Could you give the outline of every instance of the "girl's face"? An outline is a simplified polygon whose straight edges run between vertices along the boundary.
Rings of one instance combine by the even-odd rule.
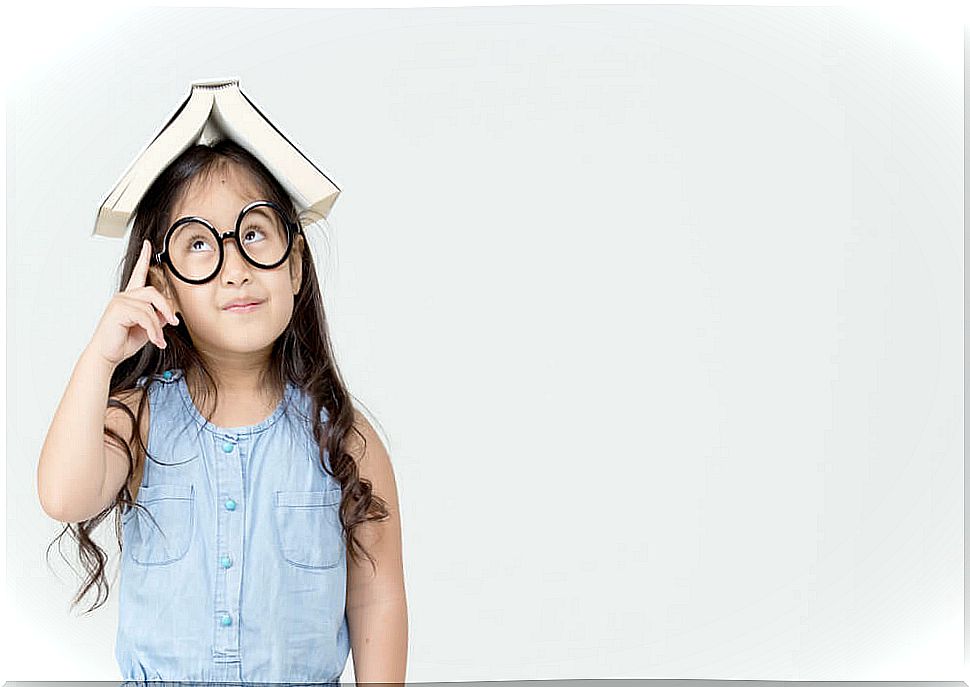
[[[190,285],[172,274],[167,266],[153,266],[154,283],[173,303],[190,334],[194,345],[201,354],[217,358],[256,353],[265,356],[289,323],[293,312],[294,296],[299,292],[302,274],[301,264],[304,237],[297,235],[288,260],[272,270],[259,269],[246,261],[233,240],[224,240],[225,257],[221,269],[208,283]],[[266,199],[248,170],[231,165],[214,173],[207,183],[193,183],[171,212],[169,225],[180,217],[194,215],[207,219],[220,233],[234,229],[236,220],[243,207],[251,201]],[[226,310],[226,304],[238,297],[262,301],[257,307],[248,311]]]

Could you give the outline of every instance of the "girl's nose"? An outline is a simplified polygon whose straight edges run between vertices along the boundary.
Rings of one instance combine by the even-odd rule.
[[[234,240],[224,240],[223,246],[224,250],[224,262],[221,270],[223,280],[236,283],[248,276],[252,267],[241,254]]]

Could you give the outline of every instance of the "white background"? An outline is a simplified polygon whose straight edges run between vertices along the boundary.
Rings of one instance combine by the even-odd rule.
[[[326,228],[318,225],[315,244],[340,365],[351,390],[384,430],[400,489],[410,621],[409,681],[635,677],[856,680],[961,680],[963,668],[963,173],[962,26],[940,26],[935,39],[861,10],[815,7],[616,5],[386,9],[159,8],[104,15],[96,25],[53,34],[63,48],[20,66],[7,95],[7,597],[6,680],[120,680],[113,656],[117,593],[89,618],[66,610],[80,580],[47,546],[61,528],[39,509],[35,462],[74,363],[116,286],[123,241],[90,236],[99,202],[197,79],[230,76],[343,190]],[[117,568],[117,552],[109,525],[100,535]]]

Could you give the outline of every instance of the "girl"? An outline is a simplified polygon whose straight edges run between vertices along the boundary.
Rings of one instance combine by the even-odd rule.
[[[354,407],[336,366],[313,261],[291,198],[259,160],[229,139],[190,148],[168,166],[139,203],[124,260],[120,291],[108,304],[92,338],[80,356],[47,435],[38,466],[38,491],[43,509],[76,537],[88,575],[72,606],[97,584],[99,607],[108,594],[103,554],[90,533],[112,511],[122,553],[116,657],[125,681],[286,682],[337,684],[352,647],[356,681],[404,682],[406,665],[407,621],[396,488],[390,460],[373,428]]]

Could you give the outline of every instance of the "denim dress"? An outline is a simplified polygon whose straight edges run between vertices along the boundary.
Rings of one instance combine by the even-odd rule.
[[[270,416],[254,426],[224,428],[207,423],[192,401],[181,368],[138,380],[147,387],[150,407],[148,450],[158,463],[147,457],[136,499],[149,513],[132,508],[122,516],[122,548],[119,589],[119,617],[115,653],[124,681],[243,682],[338,684],[350,650],[345,608],[347,565],[338,509],[341,495],[340,483],[324,471],[310,427],[311,401],[304,391],[288,383],[282,401]]]

